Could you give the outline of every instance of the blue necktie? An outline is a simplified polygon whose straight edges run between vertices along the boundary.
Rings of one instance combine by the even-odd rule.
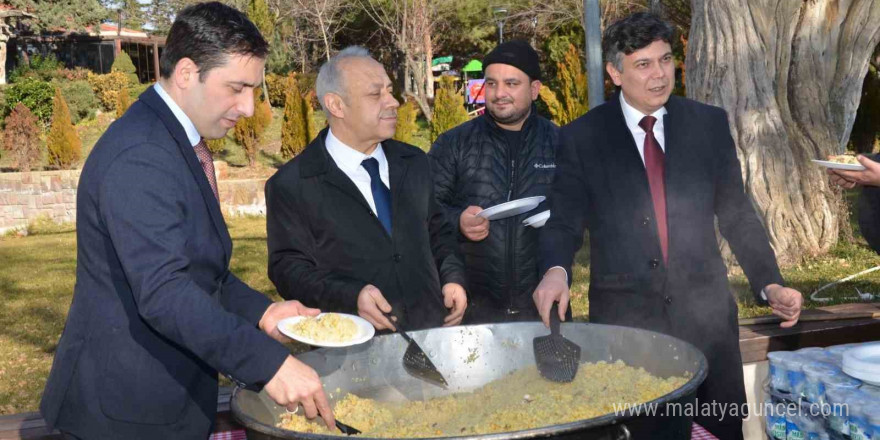
[[[392,229],[391,193],[387,186],[382,181],[379,172],[379,166],[378,161],[374,158],[368,158],[362,162],[362,166],[367,170],[371,178],[371,189],[374,202],[376,209],[377,217],[390,236]]]

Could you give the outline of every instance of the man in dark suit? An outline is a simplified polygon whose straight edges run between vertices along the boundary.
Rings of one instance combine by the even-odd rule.
[[[179,439],[207,438],[213,425],[217,406],[218,370],[240,386],[261,387],[279,404],[295,410],[300,403],[311,418],[320,411],[329,427],[334,421],[317,372],[290,356],[276,325],[283,317],[318,313],[294,301],[275,303],[243,283],[228,270],[233,245],[219,207],[212,159],[203,139],[221,138],[239,117],[251,116],[254,107],[252,90],[260,84],[268,46],[255,26],[243,14],[217,2],[201,4],[182,10],[171,28],[160,64],[161,77],[98,141],[82,169],[77,196],[77,283],[68,317],[41,402],[41,412],[50,427],[59,428],[66,438],[103,439]]]
[[[859,223],[860,232],[874,251],[880,253],[880,161],[880,156],[876,155],[867,156],[859,154],[856,159],[866,169],[859,171],[853,171],[827,168],[827,173],[830,177],[830,181],[846,189],[852,189],[858,186],[862,187],[858,203]]]
[[[561,129],[557,172],[551,195],[552,214],[540,237],[542,279],[533,297],[545,324],[553,303],[558,301],[560,318],[568,306],[572,258],[581,245],[585,228],[590,230],[590,321],[643,328],[673,335],[694,344],[708,358],[709,374],[697,394],[700,403],[737,404],[737,408],[695,418],[718,438],[740,438],[745,394],[738,340],[737,306],[730,289],[715,234],[715,219],[748,278],[759,303],[768,302],[787,327],[796,324],[802,303],[801,293],[785,287],[766,234],[744,190],[740,166],[724,110],[672,95],[675,63],[671,51],[673,28],[652,14],[640,13],[623,19],[605,29],[603,44],[607,72],[621,91],[610,100]]]
[[[432,176],[427,156],[419,149],[390,139],[395,133],[398,103],[392,94],[392,84],[383,67],[363,48],[351,47],[340,52],[321,67],[316,82],[317,94],[328,120],[329,128],[322,131],[303,153],[282,167],[266,184],[269,276],[282,296],[327,310],[359,314],[380,330],[395,328],[385,313],[391,313],[405,330],[459,324],[467,304],[462,263],[456,254],[453,230],[434,197]]]

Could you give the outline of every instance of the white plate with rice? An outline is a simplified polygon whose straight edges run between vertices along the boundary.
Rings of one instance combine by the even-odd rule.
[[[286,318],[278,322],[278,328],[280,332],[294,340],[310,345],[320,347],[346,347],[361,344],[371,339],[375,333],[375,328],[369,322],[358,316],[339,313],[321,313],[314,317],[300,316]]]

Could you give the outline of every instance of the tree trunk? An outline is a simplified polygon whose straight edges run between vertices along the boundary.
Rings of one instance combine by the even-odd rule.
[[[322,16],[320,14],[318,15],[319,25],[321,30],[324,47],[325,56],[327,61],[329,61],[331,56],[330,55],[330,43],[328,39],[327,30]]]
[[[7,42],[8,38],[4,35],[0,35],[0,84],[7,84],[6,72],[6,68],[5,68],[7,56]]]
[[[420,108],[429,124],[433,119],[433,112],[426,94],[424,85],[426,81],[425,76],[425,69],[421,66],[421,61],[418,55],[414,56],[405,54],[407,64],[413,73],[413,77],[415,84],[412,91],[408,91],[407,94],[412,97]]]
[[[687,94],[694,99],[722,107],[727,111],[743,172],[745,187],[765,225],[779,261],[788,263],[829,250],[837,241],[841,214],[840,192],[829,184],[824,170],[809,161],[843,152],[853,124],[864,77],[872,51],[880,39],[880,5],[874,0],[719,0],[712,2],[692,0],[692,20],[687,49]]]

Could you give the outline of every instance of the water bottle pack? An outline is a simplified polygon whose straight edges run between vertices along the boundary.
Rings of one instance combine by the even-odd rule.
[[[779,440],[880,440],[880,387],[864,384],[859,380],[846,375],[841,368],[843,353],[862,344],[846,344],[825,349],[812,347],[796,351],[778,351],[768,353],[770,373],[764,386],[767,395],[763,411],[766,421],[766,433],[770,439]]]

